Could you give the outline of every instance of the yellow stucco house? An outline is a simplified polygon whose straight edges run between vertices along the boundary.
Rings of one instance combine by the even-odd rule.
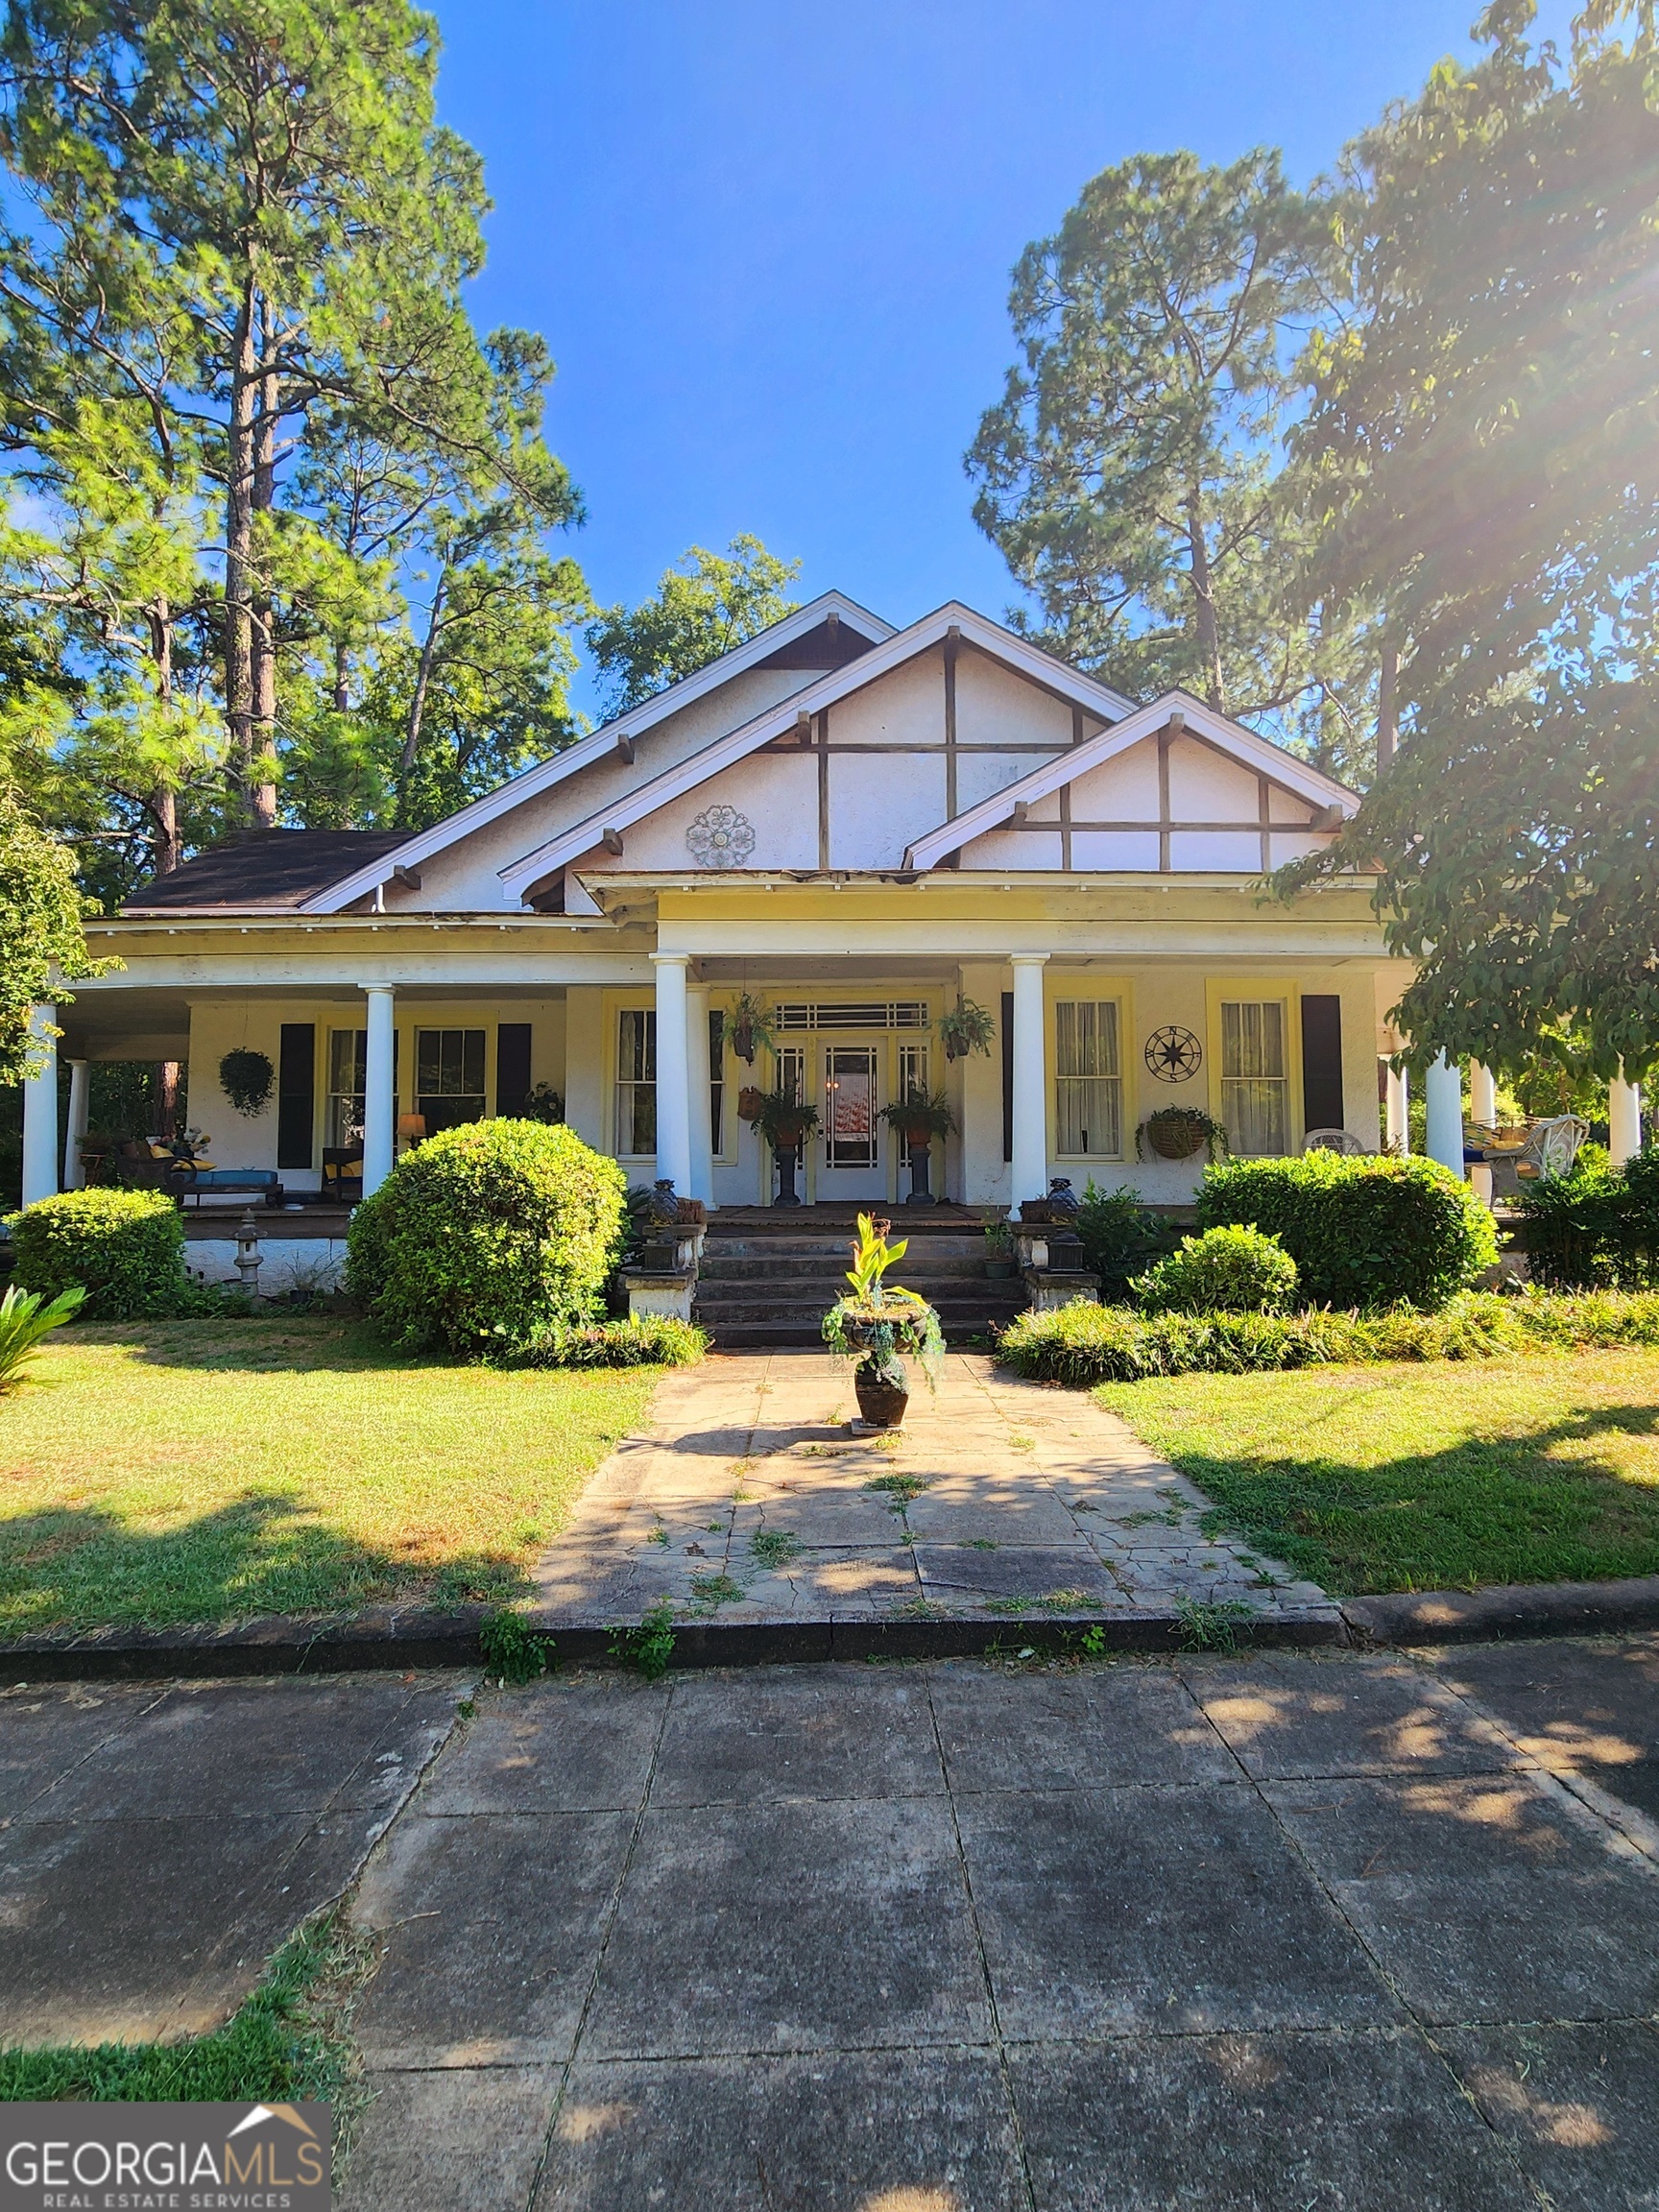
[[[1204,1161],[1137,1158],[1137,1128],[1160,1106],[1197,1105],[1224,1125],[1237,1154],[1295,1152],[1317,1125],[1379,1145],[1379,1061],[1399,983],[1360,880],[1335,881],[1287,906],[1262,899],[1262,873],[1328,840],[1358,801],[1303,760],[1179,691],[1141,707],[959,603],[898,630],[833,592],[426,831],[254,833],[192,860],[90,930],[94,951],[124,963],[58,1011],[68,1057],[187,1060],[191,1120],[211,1132],[217,1165],[276,1169],[295,1201],[356,1164],[372,1190],[415,1129],[516,1111],[534,1086],[560,1094],[570,1124],[642,1182],[661,1175],[716,1209],[775,1203],[777,1165],[739,1107],[744,1089],[792,1088],[818,1106],[822,1123],[799,1166],[806,1202],[904,1202],[915,1168],[879,1110],[912,1086],[947,1093],[957,1127],[927,1161],[932,1191],[972,1206],[1017,1206],[1059,1176],[1135,1185],[1152,1201],[1189,1197]],[[84,1079],[60,1131],[47,1074],[26,1101],[26,1198],[76,1180]],[[276,1072],[272,1097],[252,1118],[235,1113],[220,1089],[220,1062],[237,1046],[265,1053]],[[948,1059],[937,1024],[962,999],[993,1016],[993,1049]],[[745,1064],[720,1017],[746,992],[769,1011],[775,1040]]]

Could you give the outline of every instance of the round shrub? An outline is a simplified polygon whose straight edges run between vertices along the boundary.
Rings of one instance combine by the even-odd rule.
[[[10,1219],[19,1286],[50,1299],[79,1284],[88,1292],[81,1317],[105,1322],[158,1317],[180,1312],[188,1302],[190,1287],[184,1269],[184,1224],[175,1204],[158,1191],[90,1189],[42,1199]]]
[[[510,1351],[552,1327],[591,1318],[613,1264],[622,1222],[624,1177],[616,1164],[587,1146],[567,1125],[497,1118],[444,1130],[404,1155],[379,1191],[355,1210],[349,1232],[347,1283],[396,1342],[409,1349],[476,1356]]]
[[[1176,1251],[1164,1259],[1132,1286],[1143,1309],[1151,1312],[1229,1312],[1282,1313],[1292,1306],[1298,1283],[1297,1264],[1274,1238],[1249,1225],[1210,1229],[1200,1236],[1184,1238]]]
[[[1499,1257],[1493,1217],[1465,1182],[1435,1161],[1389,1155],[1356,1157],[1319,1150],[1300,1158],[1236,1161],[1208,1168],[1197,1192],[1199,1228],[1250,1224],[1276,1238],[1297,1263],[1303,1300],[1311,1305],[1373,1310],[1402,1303],[1432,1311],[1478,1279]]]

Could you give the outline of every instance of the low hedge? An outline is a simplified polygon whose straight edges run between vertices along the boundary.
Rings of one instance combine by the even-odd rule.
[[[645,1365],[685,1366],[701,1362],[711,1341],[705,1332],[691,1324],[670,1316],[636,1316],[601,1323],[558,1327],[538,1334],[510,1357],[514,1366],[551,1368],[590,1368]]]
[[[1572,1175],[1526,1187],[1520,1196],[1529,1274],[1533,1280],[1557,1290],[1609,1286],[1632,1290],[1659,1286],[1659,1150],[1648,1148],[1617,1170],[1602,1157],[1580,1158]]]
[[[514,1349],[544,1332],[594,1319],[622,1235],[624,1176],[616,1163],[586,1145],[567,1125],[501,1118],[444,1130],[403,1155],[378,1191],[355,1209],[348,1235],[347,1290],[363,1303],[395,1342],[408,1349],[477,1357]]]
[[[1322,1150],[1299,1158],[1237,1161],[1209,1167],[1196,1192],[1199,1228],[1249,1225],[1276,1238],[1297,1263],[1302,1296],[1312,1306],[1378,1311],[1403,1304],[1431,1311],[1476,1282],[1499,1256],[1493,1217],[1466,1183],[1436,1162],[1390,1155],[1354,1157]]]
[[[1517,1354],[1635,1345],[1659,1347],[1659,1295],[1602,1292],[1580,1296],[1462,1294],[1432,1314],[1405,1310],[1376,1315],[1315,1310],[1293,1313],[1148,1314],[1079,1300],[1062,1310],[1022,1313],[998,1339],[998,1358],[1023,1377],[1081,1387],[1194,1372],[1242,1373],[1291,1369],[1319,1364],[1365,1364],[1384,1361],[1482,1358]]]
[[[112,1322],[171,1316],[190,1310],[198,1294],[185,1274],[183,1223],[177,1206],[158,1191],[92,1189],[43,1198],[9,1219],[15,1255],[15,1280],[21,1287],[50,1299],[78,1285],[87,1292],[81,1319]]]

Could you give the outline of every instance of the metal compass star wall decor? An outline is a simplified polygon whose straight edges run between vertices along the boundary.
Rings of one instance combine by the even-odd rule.
[[[1175,1025],[1167,1025],[1153,1032],[1146,1042],[1143,1055],[1146,1067],[1159,1079],[1173,1084],[1189,1079],[1199,1071],[1204,1058],[1199,1039],[1190,1029]]]

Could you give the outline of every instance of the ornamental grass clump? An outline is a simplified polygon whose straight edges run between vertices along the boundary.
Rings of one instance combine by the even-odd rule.
[[[586,1145],[568,1126],[518,1119],[496,1119],[445,1129],[405,1154],[379,1190],[355,1210],[349,1233],[347,1285],[395,1342],[410,1350],[481,1357],[511,1353],[545,1333],[593,1321],[621,1239],[625,1180],[618,1165]]]
[[[555,1325],[539,1333],[509,1356],[509,1364],[520,1367],[564,1368],[629,1367],[642,1365],[685,1366],[701,1362],[711,1341],[703,1330],[675,1316],[643,1314],[598,1322]]]
[[[1178,1248],[1130,1286],[1146,1312],[1220,1313],[1284,1313],[1293,1305],[1298,1280],[1296,1263],[1275,1238],[1249,1225],[1211,1229],[1196,1237],[1184,1237]]]
[[[94,1189],[59,1194],[37,1201],[11,1218],[9,1225],[16,1256],[15,1278],[19,1287],[52,1301],[75,1286],[85,1290],[81,1317],[104,1323],[174,1316],[189,1309],[193,1291],[184,1268],[184,1227],[178,1207],[160,1191]]]
[[[1209,1167],[1200,1183],[1196,1204],[1198,1227],[1252,1226],[1275,1238],[1297,1264],[1302,1298],[1311,1306],[1375,1311],[1403,1304],[1431,1311],[1473,1284],[1498,1258],[1497,1235],[1491,1214],[1465,1182],[1436,1161],[1389,1155],[1353,1157],[1321,1150],[1298,1158],[1236,1161]]]

